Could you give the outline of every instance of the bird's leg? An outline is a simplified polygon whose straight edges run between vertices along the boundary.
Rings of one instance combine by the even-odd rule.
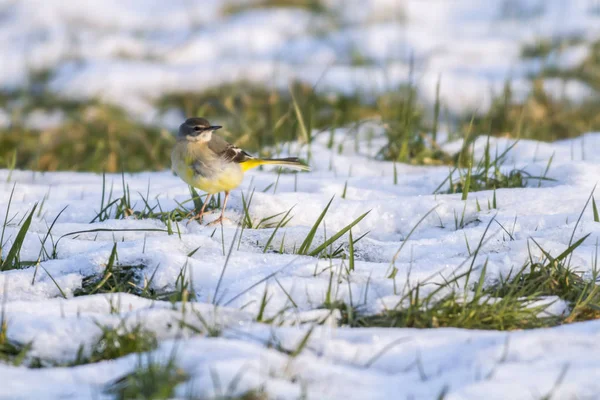
[[[219,223],[223,224],[222,223],[224,218],[224,213],[227,203],[230,192],[226,190],[225,194],[225,198],[223,203],[222,210],[221,214],[219,218],[213,221],[209,224],[207,225],[215,225]]]
[[[202,207],[199,213],[191,217],[187,224],[188,224],[193,220],[198,220],[199,224],[200,222],[201,224],[204,212],[204,211],[206,207],[212,198],[213,195],[212,194],[208,194],[206,199],[202,206]]]
[[[208,194],[206,199],[198,215],[201,221],[203,215],[206,207],[210,202],[212,200],[213,194]]]

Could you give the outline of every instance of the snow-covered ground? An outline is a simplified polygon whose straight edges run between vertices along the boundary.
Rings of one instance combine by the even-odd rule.
[[[553,328],[508,333],[454,329],[388,329],[336,327],[336,315],[321,309],[331,284],[336,299],[361,306],[363,313],[375,313],[398,302],[398,288],[427,280],[432,284],[465,270],[465,263],[494,217],[475,266],[487,263],[487,277],[491,280],[523,265],[529,259],[528,238],[533,238],[553,255],[562,252],[575,239],[591,234],[575,252],[571,263],[590,277],[600,232],[590,209],[576,222],[600,175],[600,133],[590,133],[576,139],[551,144],[521,141],[510,151],[503,169],[519,168],[540,177],[553,157],[547,181],[529,180],[527,188],[497,190],[497,209],[487,209],[493,192],[471,193],[465,203],[459,195],[432,195],[448,174],[448,167],[418,167],[373,160],[382,139],[368,140],[366,124],[358,137],[344,129],[336,131],[334,150],[327,149],[328,136],[318,137],[311,150],[312,173],[278,175],[274,170],[251,172],[231,197],[223,230],[195,223],[174,225],[171,236],[160,220],[112,219],[90,224],[101,208],[102,176],[89,173],[48,173],[0,170],[0,222],[4,224],[10,193],[15,186],[4,239],[9,248],[27,211],[41,202],[21,251],[21,261],[37,260],[50,225],[64,208],[52,229],[47,251],[56,243],[56,258],[31,268],[0,272],[0,298],[10,340],[34,344],[30,356],[57,363],[74,361],[82,344],[87,352],[106,326],[141,324],[159,337],[161,347],[152,354],[159,361],[176,354],[177,365],[191,377],[176,390],[183,399],[191,391],[201,398],[220,394],[230,385],[237,394],[263,385],[273,399],[431,399],[446,391],[446,399],[536,399],[554,391],[555,398],[600,398],[600,322],[594,321]],[[521,46],[543,38],[578,36],[591,41],[600,38],[600,4],[593,0],[324,0],[330,13],[313,14],[299,9],[255,9],[227,16],[224,0],[132,0],[128,1],[0,0],[0,88],[22,88],[33,71],[51,69],[49,88],[71,98],[100,98],[123,106],[146,122],[161,121],[151,101],[172,91],[197,91],[222,83],[246,80],[286,88],[291,78],[319,84],[317,89],[335,92],[378,91],[408,80],[411,60],[421,97],[432,103],[441,76],[441,98],[452,112],[488,108],[491,88],[499,89],[509,77],[516,92],[529,90],[525,76],[542,68],[539,60],[520,60]],[[120,359],[67,368],[31,369],[0,364],[0,399],[104,399],[106,384],[133,370],[140,359],[135,354]],[[73,297],[83,278],[103,271],[115,242],[120,265],[141,265],[154,290],[172,290],[183,267],[197,295],[196,302],[183,306],[121,294]],[[368,232],[355,246],[355,272],[341,275],[342,259],[325,260],[293,254],[333,195],[333,202],[313,243],[318,244],[366,212],[371,211],[352,231],[354,239]],[[166,211],[189,199],[188,187],[168,171],[124,176],[137,211],[145,208],[139,192]],[[237,229],[243,211],[242,197],[255,189],[249,212],[255,221],[292,209],[292,220],[274,235],[270,248],[284,248],[284,254],[263,250],[274,229]],[[548,88],[577,100],[587,95],[589,89],[576,82],[549,81]],[[575,66],[588,55],[585,44],[549,58],[562,67]],[[181,321],[203,329],[199,316],[223,331],[219,337],[206,337],[178,327]],[[58,110],[28,116],[30,125],[59,125],[64,116]],[[276,325],[255,322],[266,289],[269,298],[263,317],[277,316]],[[122,195],[120,174],[106,177],[114,198]],[[305,351],[293,358],[275,348],[293,351],[312,329]],[[0,108],[0,125],[8,126],[11,112]],[[507,139],[494,139],[491,144],[501,150],[512,144]],[[561,313],[566,304],[556,300],[551,311]],[[455,222],[464,212],[465,226],[457,230]],[[389,278],[392,259],[398,271],[394,280]],[[409,231],[434,207],[408,240]],[[446,149],[456,152],[461,143],[448,143]],[[485,142],[479,140],[476,151],[481,156]],[[230,5],[254,2],[250,0],[231,0]],[[71,234],[92,229],[108,231]],[[352,57],[368,61],[359,66]]]
[[[528,188],[497,190],[497,210],[486,210],[492,192],[471,193],[466,203],[465,228],[455,229],[454,217],[465,207],[459,195],[432,195],[448,173],[447,167],[416,167],[398,164],[398,185],[393,184],[393,163],[372,160],[377,141],[359,141],[356,153],[354,138],[339,130],[333,152],[325,146],[329,136],[318,138],[312,149],[312,173],[280,175],[276,190],[262,191],[279,178],[274,171],[256,171],[247,176],[241,188],[233,192],[223,231],[195,223],[179,225],[180,235],[163,232],[99,232],[67,236],[58,241],[56,259],[43,262],[34,280],[35,268],[0,272],[0,292],[5,303],[9,338],[22,342],[34,341],[31,355],[58,362],[73,361],[81,344],[89,347],[101,335],[99,325],[116,325],[124,318],[130,326],[140,323],[157,334],[162,344],[154,357],[165,360],[176,346],[177,363],[192,379],[177,389],[183,397],[191,387],[200,394],[213,395],[215,373],[224,389],[243,371],[235,393],[264,385],[273,398],[296,399],[305,391],[309,399],[355,399],[434,398],[447,387],[449,399],[507,398],[516,399],[538,398],[550,392],[563,372],[568,375],[558,387],[558,398],[600,396],[598,353],[600,322],[587,322],[556,328],[507,333],[448,329],[433,330],[340,328],[329,322],[314,329],[306,349],[294,359],[268,345],[276,342],[286,349],[295,349],[315,320],[327,318],[329,311],[318,310],[325,300],[331,271],[339,271],[342,259],[324,260],[292,254],[332,196],[336,195],[325,222],[329,237],[366,211],[372,211],[353,230],[354,237],[371,232],[355,245],[356,271],[333,280],[335,298],[361,305],[364,312],[375,312],[398,299],[393,285],[402,288],[408,280],[413,284],[428,278],[434,283],[461,270],[469,254],[465,240],[475,248],[490,220],[496,216],[476,265],[488,260],[489,280],[520,266],[528,259],[527,240],[533,238],[554,255],[568,247],[577,219],[600,174],[600,156],[591,150],[600,146],[600,134],[588,134],[574,140],[551,144],[522,141],[509,153],[506,168],[519,167],[534,175],[542,175],[550,156],[555,155],[548,176],[555,181],[530,181]],[[40,242],[54,218],[67,205],[51,232],[55,241],[67,233],[98,228],[167,230],[161,221],[128,219],[89,223],[100,209],[102,178],[96,174],[13,172],[11,182],[6,182],[9,171],[0,171],[0,208],[3,216],[11,189],[16,182],[10,216],[17,215],[6,230],[8,237],[15,238],[18,222],[35,203],[46,197],[41,218],[35,217],[24,244],[21,260],[36,260],[40,252]],[[70,368],[27,369],[0,365],[0,398],[103,398],[102,386],[132,370],[139,359],[133,355],[117,360]],[[115,241],[121,265],[143,264],[154,288],[172,288],[184,264],[199,300],[185,309],[126,295],[99,295],[71,298],[84,277],[102,271]],[[187,186],[169,172],[125,175],[137,211],[144,208],[139,191],[169,211],[190,197]],[[249,214],[257,220],[292,209],[293,220],[276,234],[272,245],[278,249],[285,234],[285,254],[262,251],[273,229],[246,229],[222,272],[242,211],[241,194],[256,188]],[[583,272],[591,272],[600,228],[589,208],[575,231],[575,238],[592,234],[576,251],[571,263]],[[179,320],[202,327],[192,308],[224,331],[220,338],[208,338],[177,329]],[[265,290],[269,290],[265,318],[289,308],[279,319],[282,326],[254,323]],[[438,206],[415,231],[395,262],[398,273],[395,281],[388,278],[390,262],[409,232],[427,212]],[[114,182],[114,196],[120,196],[120,176],[108,176],[108,182]],[[501,150],[511,143],[499,138],[491,143]],[[322,243],[324,233],[320,228],[314,244]],[[477,146],[479,155],[485,142],[479,141]],[[57,284],[68,298],[62,300]],[[476,198],[484,209],[476,211]],[[512,241],[499,224],[512,233]],[[346,197],[340,197],[347,181]]]
[[[408,80],[411,60],[414,64],[414,76],[424,101],[434,102],[438,78],[442,80],[440,95],[446,107],[455,112],[485,110],[490,103],[491,89],[499,91],[507,79],[513,80],[514,91],[526,93],[529,88],[525,75],[540,69],[542,60],[520,60],[522,45],[544,38],[575,37],[592,40],[600,36],[600,7],[595,0],[323,0],[329,12],[315,14],[299,9],[254,9],[230,15],[224,12],[225,6],[259,1],[229,0],[120,1],[0,0],[0,86],[19,87],[25,84],[31,71],[51,69],[50,87],[58,93],[75,98],[99,98],[122,105],[146,121],[158,121],[150,100],[172,91],[199,91],[222,83],[246,80],[286,88],[291,78],[318,84],[316,89],[349,92],[360,90],[368,93],[393,87]],[[586,57],[589,49],[583,44],[551,57],[550,61],[564,68],[576,65]],[[566,88],[550,83],[550,88],[576,99],[587,95],[586,87],[571,81]],[[357,66],[352,57],[366,61]]]

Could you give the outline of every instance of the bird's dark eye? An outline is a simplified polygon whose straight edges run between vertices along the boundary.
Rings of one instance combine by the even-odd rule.
[[[196,126],[192,129],[195,131],[199,131],[202,129],[198,126]]]

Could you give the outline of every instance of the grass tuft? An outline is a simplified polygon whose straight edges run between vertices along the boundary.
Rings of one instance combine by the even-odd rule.
[[[511,330],[539,328],[592,319],[600,318],[600,288],[596,283],[599,271],[594,270],[592,278],[587,280],[569,264],[572,254],[590,235],[586,235],[573,243],[558,256],[553,257],[533,240],[545,257],[537,262],[532,258],[519,270],[490,284],[486,284],[487,261],[478,268],[480,273],[476,283],[469,285],[475,269],[472,264],[468,271],[445,281],[441,284],[420,283],[411,288],[406,288],[396,306],[375,315],[360,314],[357,309],[351,309],[352,313],[348,312],[348,306],[338,301],[332,302],[328,306],[342,311],[342,324],[359,327],[402,327],[425,328],[450,327],[473,329]],[[569,307],[567,312],[560,315],[551,315],[544,312],[552,302],[543,301],[550,296],[555,296],[565,301]],[[483,240],[473,253],[473,263],[482,244]]]
[[[74,291],[74,296],[80,296],[104,293],[115,293],[119,292],[128,293],[140,293],[140,288],[136,285],[141,279],[140,272],[144,267],[144,265],[117,265],[117,244],[114,243],[108,260],[104,270],[101,274],[85,277],[82,282],[82,287]]]
[[[329,10],[321,0],[259,0],[257,1],[242,3],[243,2],[227,3],[222,9],[223,15],[231,15],[254,9],[273,8],[290,8],[288,7],[299,8],[315,13],[323,13]]]
[[[8,270],[21,268],[20,252],[28,230],[31,224],[33,216],[37,207],[37,203],[36,203],[21,226],[14,240],[14,241],[5,258],[2,258],[2,250],[3,244],[0,242],[0,271],[4,271]],[[7,221],[5,221],[2,234],[3,236]],[[12,199],[12,192],[11,194],[11,201]],[[8,208],[7,210],[7,216],[8,214]],[[10,203],[8,207],[10,208]]]
[[[31,343],[24,344],[13,340],[9,339],[7,335],[7,322],[4,313],[3,311],[0,320],[0,362],[14,366],[19,366],[23,364],[28,354],[32,347]]]
[[[196,295],[192,288],[187,276],[187,266],[183,267],[177,276],[172,290],[162,289],[156,289],[152,287],[152,282],[158,266],[148,280],[142,272],[147,268],[144,264],[134,265],[118,265],[117,245],[115,242],[108,260],[102,273],[85,277],[82,281],[82,286],[74,291],[74,296],[83,296],[102,293],[127,293],[151,299],[175,302],[193,300],[195,299]]]
[[[102,335],[92,347],[89,356],[83,355],[83,346],[80,350],[76,359],[71,365],[79,365],[93,363],[105,360],[112,360],[133,353],[139,353],[151,351],[158,347],[158,342],[155,334],[151,331],[144,329],[141,324],[128,328],[123,322],[115,327],[103,326],[99,326],[102,331]]]
[[[378,156],[383,159],[414,164],[436,165],[453,163],[453,157],[441,149],[436,140],[437,136],[437,127],[438,121],[434,119],[432,127],[428,126],[424,118],[424,111],[417,101],[416,88],[410,85],[399,88],[395,91],[381,95],[377,100],[377,110],[385,131],[387,142],[378,152]],[[439,97],[433,107],[439,111]],[[432,134],[425,133],[431,130]]]
[[[334,198],[332,197],[313,225],[311,229],[300,246],[294,253],[301,255],[319,256],[342,236],[349,231],[363,219],[368,215],[370,211],[366,212],[357,218],[338,232],[329,238],[325,238],[324,242],[311,250],[312,245],[317,231],[329,209]],[[342,246],[340,246],[334,251],[329,252],[328,256],[332,258],[342,254]],[[364,236],[364,235],[352,243],[353,245]]]
[[[169,399],[173,398],[176,386],[188,380],[187,374],[176,366],[174,358],[170,358],[167,363],[161,363],[154,360],[149,354],[146,360],[142,360],[141,356],[134,371],[109,384],[104,390],[109,394],[114,395],[116,399],[124,400],[127,399]]]
[[[448,194],[463,193],[462,200],[468,199],[468,193],[487,190],[494,190],[504,188],[524,188],[529,180],[534,180],[540,182],[553,180],[544,175],[540,177],[532,175],[521,169],[514,168],[508,171],[501,167],[505,162],[508,153],[519,143],[515,142],[509,146],[501,153],[494,156],[491,153],[489,135],[482,158],[474,165],[472,154],[466,171],[458,166],[450,170],[449,174],[444,180],[436,189],[433,193],[443,193]],[[438,191],[446,184],[450,187],[443,192]],[[494,206],[491,208],[496,208],[495,191],[494,194]],[[458,174],[458,179],[455,178],[455,174]]]

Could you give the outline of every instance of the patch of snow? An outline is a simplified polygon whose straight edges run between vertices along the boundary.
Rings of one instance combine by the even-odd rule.
[[[42,253],[41,242],[56,215],[66,206],[52,230],[57,258],[42,261],[41,267],[0,272],[0,295],[5,303],[9,339],[33,343],[33,355],[56,362],[73,360],[81,344],[88,351],[100,333],[97,323],[113,327],[123,319],[130,326],[140,323],[157,334],[161,344],[152,357],[165,360],[176,345],[178,363],[192,378],[177,389],[182,394],[191,386],[202,395],[213,396],[210,373],[217,373],[224,387],[243,369],[247,370],[236,388],[237,393],[263,385],[272,397],[294,399],[305,389],[310,398],[386,399],[400,397],[432,398],[448,387],[448,398],[475,399],[491,392],[495,398],[526,398],[529,393],[547,394],[569,362],[568,377],[556,392],[564,397],[584,393],[594,396],[600,392],[592,373],[598,367],[595,352],[600,325],[595,321],[554,328],[511,333],[442,329],[430,330],[341,328],[334,326],[341,313],[322,308],[330,291],[334,299],[361,306],[362,311],[377,312],[398,302],[398,289],[425,281],[424,293],[453,275],[467,270],[469,254],[491,224],[475,267],[487,260],[487,280],[506,275],[532,257],[541,258],[542,252],[528,245],[531,237],[554,256],[567,249],[573,232],[576,238],[591,235],[573,254],[572,264],[587,275],[592,271],[600,227],[588,209],[578,225],[576,221],[600,174],[600,157],[590,150],[600,141],[598,132],[555,143],[519,142],[508,155],[504,168],[520,167],[535,176],[543,174],[550,156],[554,157],[548,176],[555,181],[530,181],[527,188],[496,190],[498,209],[486,209],[494,194],[489,191],[471,193],[466,203],[457,195],[432,195],[448,173],[447,167],[423,167],[397,164],[397,184],[393,184],[394,163],[372,160],[380,138],[368,139],[368,123],[358,131],[358,153],[344,128],[335,131],[333,151],[326,146],[330,134],[317,136],[311,147],[313,172],[278,175],[275,169],[250,172],[239,190],[233,190],[222,231],[196,223],[175,225],[172,236],[160,220],[111,219],[90,224],[100,209],[102,176],[88,173],[12,171],[12,182],[5,182],[10,171],[0,170],[0,217],[4,217],[10,191],[16,181],[4,242],[10,247],[18,230],[17,223],[33,205],[46,196],[41,217],[35,217],[23,245],[21,260],[36,260]],[[101,394],[105,385],[135,368],[139,357],[132,355],[118,360],[69,368],[26,369],[0,365],[6,383],[0,391],[3,398],[60,398],[85,393]],[[143,265],[141,272],[156,290],[172,290],[184,265],[198,301],[184,307],[123,294],[72,297],[86,276],[102,273],[115,241],[120,265]],[[323,226],[316,232],[313,248],[367,211],[371,212],[352,229],[354,238],[368,232],[367,236],[355,244],[355,269],[348,278],[339,272],[347,262],[291,254],[301,244],[320,213],[335,194]],[[190,198],[187,186],[169,172],[126,174],[135,211],[145,208],[139,193],[149,193],[150,204],[169,210]],[[292,209],[292,220],[275,234],[270,247],[284,250],[284,254],[263,250],[274,229],[245,229],[240,240],[237,223],[243,216],[242,193],[249,193],[256,188],[249,211],[255,221]],[[180,319],[201,326],[194,309],[223,333],[219,338],[204,337],[178,328]],[[276,348],[293,352],[316,320],[326,325],[314,328],[304,352],[293,359]],[[565,312],[565,302],[544,299],[552,316]],[[121,175],[107,175],[107,183],[114,186],[113,197],[121,196]],[[512,144],[508,139],[492,138],[492,154]],[[412,228],[435,206],[435,211],[423,220],[397,255]],[[269,326],[253,321],[260,314],[277,322]],[[475,142],[476,157],[480,157],[486,144],[484,138]],[[454,219],[464,211],[465,227],[457,230]],[[388,278],[393,259],[397,278]],[[69,233],[100,228],[114,231]],[[225,271],[223,266],[233,242],[233,250]],[[306,157],[306,148],[289,147]],[[448,143],[446,149],[460,148],[460,144]],[[51,255],[53,247],[48,240],[45,249]],[[265,292],[267,301],[261,312],[261,303]],[[346,234],[337,243],[348,242]],[[479,267],[471,279],[478,279]]]

